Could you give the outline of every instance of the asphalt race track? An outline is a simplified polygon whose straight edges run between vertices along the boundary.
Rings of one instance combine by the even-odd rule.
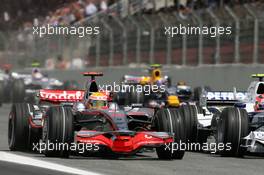
[[[38,173],[38,174],[45,175],[51,175],[55,174],[58,175],[62,175],[64,174],[56,171],[46,170],[48,169],[42,169],[30,166],[26,166],[22,165],[9,163],[0,161],[0,170],[1,174],[6,175],[19,175],[17,174],[26,175],[34,175]]]
[[[217,155],[213,155],[202,153],[194,153],[190,152],[186,153],[183,160],[163,161],[158,160],[155,153],[144,153],[140,154],[136,157],[124,158],[116,160],[117,159],[109,159],[94,157],[71,157],[70,159],[52,158],[45,158],[43,155],[34,153],[12,152],[8,151],[7,139],[8,115],[11,105],[5,105],[0,108],[0,156],[5,153],[9,161],[13,161],[13,159],[17,159],[14,156],[20,156],[24,159],[34,159],[35,165],[39,165],[37,161],[52,163],[61,165],[78,169],[83,172],[78,174],[85,174],[89,175],[93,172],[101,174],[124,175],[192,175],[221,175],[225,174],[240,175],[263,175],[264,169],[264,157],[259,157],[247,156],[244,158],[228,158],[220,157]],[[68,174],[66,173],[54,172],[54,171],[36,167],[32,167],[27,165],[19,165],[7,162],[0,161],[0,174],[7,175],[19,174],[24,175],[37,174],[42,175],[53,174]],[[45,168],[50,168],[54,165],[48,166]],[[9,157],[9,155],[15,155]]]

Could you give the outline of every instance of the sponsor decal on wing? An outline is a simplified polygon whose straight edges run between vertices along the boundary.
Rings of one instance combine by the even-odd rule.
[[[239,92],[235,93],[231,92],[207,92],[206,98],[208,99],[206,100],[242,100],[246,98],[246,93],[244,92]]]
[[[39,94],[40,98],[40,100],[54,101],[65,102],[63,101],[68,101],[72,102],[73,101],[78,101],[82,100],[84,95],[84,91],[73,91],[55,90],[40,90]]]

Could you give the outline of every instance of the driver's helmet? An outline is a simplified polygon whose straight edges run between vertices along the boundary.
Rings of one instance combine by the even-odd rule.
[[[179,81],[177,84],[177,86],[186,86],[186,82],[184,81]]]
[[[86,107],[89,109],[107,109],[108,107],[107,95],[105,93],[99,92],[95,92],[90,95],[86,104]]]
[[[188,87],[185,81],[179,81],[177,84],[177,91],[178,89],[179,93],[183,93],[187,95],[192,95],[190,94],[191,92],[191,88],[189,85]]]
[[[32,75],[33,79],[39,79],[43,78],[43,76],[40,70],[41,69],[36,68],[33,68],[32,71]]]
[[[160,80],[158,80],[154,83],[159,87],[161,87],[164,83],[164,82],[161,78]]]
[[[254,108],[255,108],[255,111],[264,111],[264,95],[260,95],[256,97],[256,100]]]

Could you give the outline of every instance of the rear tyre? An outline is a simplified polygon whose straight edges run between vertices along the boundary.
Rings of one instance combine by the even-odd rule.
[[[11,90],[11,101],[14,103],[23,103],[25,99],[25,85],[23,80],[21,79],[17,79],[13,81],[13,86]]]
[[[22,150],[26,150],[30,148],[30,137],[29,118],[30,116],[28,108],[28,104],[13,104],[9,115],[8,132],[8,142],[9,148],[11,151]]]
[[[125,94],[124,92],[114,92],[113,95],[113,102],[117,103],[118,105],[123,106],[125,105],[125,99],[126,101]]]
[[[47,116],[44,120],[43,133],[43,141],[44,141],[46,145],[45,156],[48,157],[61,157],[68,158],[70,154],[70,149],[71,143],[73,143],[74,136],[73,121],[73,115],[71,109],[72,108],[67,107],[55,106],[50,108],[47,112]],[[58,150],[54,145],[58,144],[56,145],[62,144],[67,146],[60,147]]]
[[[177,149],[173,150],[172,151],[172,147],[175,148],[174,145],[170,145],[170,149],[169,149],[164,145],[160,147],[156,148],[157,156],[158,154],[159,159],[163,159],[167,160],[174,159],[182,159],[184,155],[185,151],[186,150],[180,150],[179,148],[182,143],[184,144],[186,140],[186,136],[184,128],[184,120],[179,109],[174,108],[170,109],[169,108],[165,108],[160,110],[155,114],[154,121],[155,129],[159,132],[166,132],[174,134],[174,142],[178,147]]]
[[[198,112],[197,107],[193,105],[184,105],[180,107],[183,114],[185,125],[186,138],[188,142],[192,142],[192,143],[197,141],[198,132],[197,123],[198,125],[198,120],[197,116]]]
[[[204,86],[206,87],[198,87],[194,88],[193,95],[194,101],[199,101],[203,91],[203,88],[206,92],[207,90],[207,92],[213,90],[208,86]]]
[[[229,149],[219,150],[219,153],[223,156],[239,156],[237,157],[243,156],[244,152],[243,148],[240,147],[241,141],[241,139],[249,134],[248,123],[248,116],[247,112],[243,109],[241,109],[233,107],[228,107],[223,110],[220,116],[220,118],[218,122],[217,135],[217,140],[218,144],[222,143],[226,146],[228,143],[230,147]]]
[[[130,101],[131,99],[130,104],[143,104],[144,102],[144,92],[141,92],[134,91],[130,92]]]

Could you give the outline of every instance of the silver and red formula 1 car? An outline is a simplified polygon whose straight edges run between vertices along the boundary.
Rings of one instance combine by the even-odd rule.
[[[44,146],[44,152],[46,156],[59,157],[68,157],[73,151],[74,145],[84,145],[90,147],[81,153],[85,155],[96,152],[103,153],[111,153],[111,155],[133,155],[139,151],[146,147],[156,148],[157,155],[161,159],[182,159],[184,155],[184,150],[170,148],[171,143],[185,143],[185,137],[184,122],[180,111],[177,109],[164,108],[157,111],[149,108],[132,107],[128,107],[123,110],[119,108],[117,104],[111,101],[111,95],[106,91],[99,90],[95,78],[97,76],[102,76],[102,73],[92,72],[86,72],[83,76],[91,76],[91,81],[88,82],[88,89],[81,91],[49,90],[40,90],[38,95],[39,99],[38,103],[33,105],[27,104],[14,104],[9,115],[9,148],[12,150],[26,150],[31,149],[37,142]],[[53,149],[49,149],[50,144],[54,144]],[[73,153],[80,153],[77,149]],[[56,145],[63,145],[63,149],[62,147]]]

